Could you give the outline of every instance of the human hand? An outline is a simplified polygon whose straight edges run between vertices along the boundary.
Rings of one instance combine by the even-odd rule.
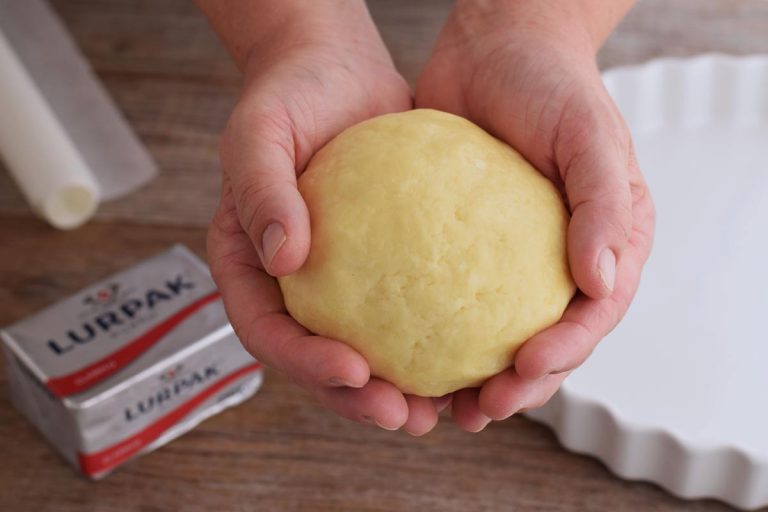
[[[436,404],[430,399],[404,395],[391,384],[371,377],[365,358],[344,343],[311,334],[288,315],[275,276],[282,276],[297,270],[307,258],[310,244],[310,220],[306,206],[296,187],[296,180],[313,154],[325,143],[348,126],[380,114],[405,110],[412,107],[411,91],[394,66],[361,0],[343,0],[329,16],[327,7],[300,27],[280,22],[279,34],[257,45],[241,61],[245,76],[242,94],[230,118],[221,143],[221,158],[224,174],[222,199],[208,234],[208,257],[213,276],[221,291],[230,320],[245,347],[264,364],[282,372],[334,411],[353,420],[377,424],[386,429],[402,428],[417,436],[430,430],[437,421]],[[235,41],[229,45],[237,61],[239,45]],[[265,4],[265,9],[280,9],[288,4]],[[214,11],[222,7],[218,0],[209,7]],[[298,6],[304,13],[312,7],[306,4]],[[230,38],[233,31],[225,27]]]
[[[580,365],[626,312],[638,286],[641,270],[651,249],[655,218],[653,203],[635,158],[630,135],[618,110],[604,88],[595,61],[595,52],[623,12],[604,12],[621,8],[622,0],[611,6],[592,4],[600,12],[592,13],[589,0],[557,3],[458,0],[416,88],[416,107],[439,109],[466,117],[512,145],[563,192],[572,215],[568,231],[568,254],[572,274],[580,290],[558,323],[532,337],[517,351],[514,367],[491,378],[480,388],[459,390],[453,394],[452,413],[456,424],[469,431],[479,431],[491,421],[503,419],[522,409],[541,407],[553,394],[570,371]]]

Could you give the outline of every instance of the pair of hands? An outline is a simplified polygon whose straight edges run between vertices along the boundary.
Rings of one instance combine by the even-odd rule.
[[[653,204],[634,157],[629,131],[603,86],[593,55],[602,38],[590,32],[590,27],[556,13],[498,10],[489,2],[457,2],[413,94],[396,69],[365,8],[343,13],[338,25],[328,23],[255,49],[244,62],[245,86],[222,139],[223,194],[208,236],[208,259],[232,323],[244,346],[263,363],[282,372],[334,411],[353,420],[422,435],[436,426],[439,411],[450,405],[454,421],[466,431],[479,432],[491,421],[504,419],[521,410],[541,406],[552,396],[568,373],[584,361],[600,339],[616,325],[626,311],[638,285],[640,273],[651,247],[654,222]],[[275,277],[300,269],[310,248],[310,222],[306,206],[296,188],[296,179],[314,153],[345,128],[374,116],[415,107],[453,112],[469,119],[514,147],[563,191],[572,214],[567,238],[571,271],[580,290],[558,323],[531,338],[518,352],[513,367],[491,378],[480,388],[463,389],[441,399],[404,395],[390,383],[371,376],[365,358],[342,342],[312,335],[287,314]]]

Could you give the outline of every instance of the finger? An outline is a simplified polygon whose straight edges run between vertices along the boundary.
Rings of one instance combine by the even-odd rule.
[[[275,280],[256,267],[257,257],[253,247],[237,221],[229,185],[225,182],[222,200],[208,234],[208,257],[212,274],[221,291],[230,321],[245,348],[263,363],[285,373],[298,382],[305,385],[336,386],[344,385],[358,387],[365,385],[369,378],[369,368],[364,358],[350,347],[338,341],[311,335],[285,312],[280,290]]]
[[[567,371],[578,367],[591,354],[598,342],[616,326],[627,310],[638,285],[642,267],[647,256],[647,252],[644,247],[634,244],[635,240],[631,239],[617,268],[616,288],[612,296],[602,299],[592,299],[580,293],[572,300],[557,324],[535,335],[521,346],[515,356],[515,370],[520,377],[531,380],[539,379],[548,374]]]
[[[615,293],[610,298],[597,300],[578,294],[567,308],[560,322],[536,335],[526,342],[518,351],[515,357],[515,369],[518,375],[526,379],[539,379],[548,374],[571,370],[579,366],[589,356],[600,339],[613,329],[626,312],[638,286],[642,269],[651,251],[655,222],[655,210],[651,196],[637,165],[632,147],[630,147],[631,156],[629,174],[632,199],[633,229],[623,257],[618,267]]]
[[[290,119],[283,109],[266,107],[269,103],[252,100],[246,104],[259,104],[258,108],[239,107],[232,115],[222,138],[220,151],[223,169],[231,182],[235,203],[242,226],[257,251],[259,260],[270,275],[280,276],[292,273],[302,265],[308,254],[310,243],[310,227],[308,210],[296,186],[296,162],[294,132]]]
[[[366,360],[357,352],[346,344],[336,340],[310,334],[293,319],[285,313],[269,313],[253,318],[250,323],[236,321],[233,313],[233,325],[245,325],[242,329],[235,328],[245,348],[255,357],[265,364],[286,374],[299,384],[306,385],[363,387],[369,380],[370,376]],[[226,295],[235,296],[237,290],[230,290]],[[240,299],[232,297],[231,304]]]
[[[537,409],[544,406],[554,395],[559,389],[565,379],[569,376],[571,372],[565,372],[560,374],[547,376],[544,380],[543,384],[532,390],[517,412],[524,412],[533,409]]]
[[[505,420],[522,409],[538,408],[545,403],[559,387],[567,374],[548,375],[541,379],[534,381],[521,378],[513,369],[509,369],[489,379],[480,390],[479,399],[479,407],[482,413],[494,420]]]
[[[654,204],[646,182],[639,168],[633,143],[630,147],[631,154],[629,172],[629,178],[633,204],[633,231],[629,242],[634,248],[640,261],[644,265],[650,254],[653,244],[653,238],[655,230],[656,213]]]
[[[480,411],[478,403],[479,392],[479,388],[466,388],[455,392],[452,401],[452,414],[454,422],[461,428],[469,432],[480,432],[490,423],[491,419]]]
[[[568,253],[571,270],[577,285],[590,298],[604,298],[611,294],[615,286],[617,263],[621,258],[632,229],[632,200],[628,175],[631,156],[629,135],[619,115],[612,110],[609,98],[602,101],[594,101],[582,110],[574,109],[564,116],[557,134],[555,152],[572,214],[568,232]]]
[[[359,389],[351,388],[318,388],[313,391],[322,404],[348,419],[362,423],[371,423],[387,430],[396,430],[404,426],[409,417],[409,406],[404,395],[391,384],[380,379],[372,378],[366,385]]]
[[[441,397],[433,398],[434,405],[437,412],[440,413],[444,410],[451,404],[453,394],[449,394]]]
[[[403,427],[405,431],[414,436],[421,436],[432,430],[436,425],[438,421],[438,413],[434,401],[430,398],[421,397],[413,395],[404,395],[408,405],[408,418]]]

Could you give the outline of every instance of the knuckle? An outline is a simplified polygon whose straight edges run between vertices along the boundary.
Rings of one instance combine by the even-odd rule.
[[[632,212],[631,208],[624,204],[619,204],[612,210],[611,214],[604,218],[609,230],[622,240],[627,240],[630,238],[632,231]]]
[[[248,181],[239,188],[236,193],[236,202],[244,206],[249,205],[261,205],[283,185],[280,181],[268,180],[257,176],[255,179]]]
[[[606,323],[609,327],[606,333],[607,334],[621,322],[628,311],[635,294],[636,287],[632,286],[618,288],[609,298],[610,304],[610,311],[606,313],[607,318]]]
[[[222,232],[220,228],[216,226],[216,219],[214,219],[206,234],[206,252],[208,256],[208,261],[211,275],[218,288],[222,289],[225,281],[225,269],[228,268],[226,261],[228,259],[226,255],[222,255],[220,248],[221,244]]]
[[[640,180],[632,179],[629,183],[632,200],[634,204],[642,202],[650,198],[650,194],[647,186],[644,180]]]
[[[554,152],[557,160],[560,164],[561,176],[564,182],[574,169],[604,169],[599,173],[580,173],[578,177],[586,187],[590,185],[588,177],[596,179],[601,175],[603,179],[610,175],[627,175],[629,164],[634,155],[633,144],[630,133],[625,123],[609,98],[598,98],[587,101],[580,100],[577,106],[566,106],[567,113],[564,113],[556,133]]]
[[[221,202],[212,220],[207,235],[207,243],[210,248],[221,236],[230,236],[238,234],[243,231],[238,219],[237,211],[233,205],[226,205]]]
[[[291,123],[284,107],[278,102],[259,97],[248,101],[241,101],[235,107],[227,123],[225,133],[258,133],[264,135],[276,135],[291,132]]]
[[[587,149],[593,147],[596,140],[610,143],[623,153],[629,155],[632,147],[631,136],[622,118],[618,115],[602,101],[592,100],[584,102],[580,101],[576,107],[573,101],[565,107],[566,111],[563,115],[558,131],[557,141],[561,150],[567,153],[569,149],[575,150],[571,154],[576,156],[585,154]]]
[[[216,249],[218,245],[218,236],[217,229],[215,225],[216,219],[214,219],[206,234],[206,252],[209,258],[209,265],[213,279],[217,281],[218,265],[218,261]]]
[[[226,169],[228,162],[235,159],[240,151],[247,147],[250,152],[255,147],[262,147],[261,151],[279,151],[293,163],[295,159],[294,134],[294,124],[286,109],[280,102],[267,100],[241,102],[235,107],[228,120],[219,143],[219,152]]]
[[[244,324],[240,322],[233,322],[233,329],[238,339],[242,340],[242,343],[249,353],[261,362],[266,362],[263,347],[264,338],[260,324],[261,324],[264,318],[260,317],[254,319],[250,322]]]
[[[246,232],[253,236],[260,235],[259,231],[268,220],[266,217],[273,199],[286,184],[278,181],[274,181],[254,180],[243,186],[237,193],[237,202],[242,218],[242,226]]]
[[[633,210],[628,202],[616,197],[611,196],[607,193],[602,197],[594,197],[587,200],[578,205],[575,209],[584,211],[587,214],[585,220],[592,226],[600,226],[614,238],[624,241],[629,239],[632,233],[633,218],[632,220]]]

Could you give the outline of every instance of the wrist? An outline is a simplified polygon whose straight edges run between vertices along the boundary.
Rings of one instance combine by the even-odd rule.
[[[457,0],[454,9],[453,16],[459,19],[467,33],[467,38],[492,33],[517,34],[566,45],[575,52],[587,53],[591,56],[595,55],[614,28],[632,6],[636,0],[613,0],[609,2],[602,0],[563,0],[556,2],[544,2],[540,0]]]
[[[246,54],[242,67],[246,82],[274,64],[290,59],[309,59],[329,65],[337,64],[353,67],[361,62],[372,63],[394,69],[394,64],[389,53],[380,36],[363,0],[338,0],[333,2],[336,8],[330,10],[325,2],[312,2],[316,7],[301,10],[301,15],[286,17],[283,21],[272,24],[254,39]],[[326,5],[323,9],[315,9],[320,4]],[[302,5],[309,4],[301,0]]]
[[[369,14],[364,0],[325,0],[321,2],[301,0],[249,0],[195,0],[240,69],[244,70],[253,60],[270,59],[272,54],[278,54],[315,45],[349,44],[355,40],[378,35]]]

